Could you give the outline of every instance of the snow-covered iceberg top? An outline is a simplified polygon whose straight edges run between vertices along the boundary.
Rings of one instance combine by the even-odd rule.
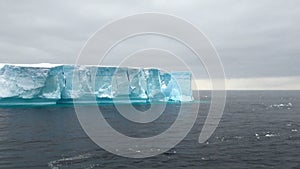
[[[60,100],[61,99],[83,99],[92,97],[100,99],[129,98],[133,100],[142,99],[152,101],[152,100],[167,101],[189,101],[193,100],[191,85],[191,72],[178,72],[164,73],[158,69],[152,68],[103,67],[99,66],[58,65],[48,64],[21,65],[5,64],[0,65],[0,99],[12,98],[29,99],[34,99],[39,98]]]

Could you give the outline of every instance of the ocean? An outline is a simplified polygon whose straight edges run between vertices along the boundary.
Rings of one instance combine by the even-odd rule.
[[[81,127],[72,106],[4,107],[0,108],[0,168],[7,169],[29,169],[33,168],[40,169],[46,168],[57,169],[81,169],[104,168],[222,168],[272,168],[295,169],[300,168],[300,91],[228,91],[226,104],[222,119],[214,133],[205,143],[199,144],[197,140],[209,108],[210,93],[206,91],[200,91],[201,97],[205,101],[200,106],[196,122],[191,130],[184,140],[168,151],[153,157],[135,159],[117,156],[106,151],[95,144],[85,133]],[[179,104],[168,104],[165,111],[157,121],[150,124],[135,124],[125,119],[119,114],[112,104],[99,106],[106,119],[113,128],[120,132],[132,137],[146,137],[158,134],[167,129],[176,120]],[[142,110],[147,109],[147,105],[135,105],[136,108]]]

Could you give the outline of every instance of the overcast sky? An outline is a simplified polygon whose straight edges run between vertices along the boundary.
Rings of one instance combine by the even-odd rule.
[[[300,59],[300,1],[296,0],[226,0],[222,1],[212,0],[201,1],[197,0],[172,0],[168,1],[160,0],[143,1],[139,0],[125,0],[113,1],[109,0],[81,1],[66,0],[62,1],[54,0],[32,1],[0,0],[0,62],[5,63],[74,63],[79,51],[90,36],[103,25],[113,20],[129,15],[144,12],[161,12],[181,17],[192,23],[202,31],[210,40],[216,48],[223,63],[226,76],[231,82],[236,81],[242,86],[238,86],[243,89],[243,84],[240,80],[247,79],[247,88],[251,81],[254,85],[260,83],[259,88],[266,88],[299,89]],[[278,86],[262,79],[272,79],[274,83],[285,83]],[[232,88],[237,87],[235,82]]]

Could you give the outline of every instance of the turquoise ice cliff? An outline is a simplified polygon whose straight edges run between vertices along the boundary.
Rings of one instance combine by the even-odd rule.
[[[158,69],[150,68],[138,68],[116,67],[87,66],[67,65],[19,65],[5,64],[0,66],[0,102],[7,99],[39,99],[62,100],[70,100],[94,98],[99,100],[104,99],[119,99],[126,98],[132,100],[163,101],[192,101],[191,72],[176,72],[164,73]]]

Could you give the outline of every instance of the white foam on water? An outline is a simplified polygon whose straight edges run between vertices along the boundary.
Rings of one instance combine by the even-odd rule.
[[[71,157],[63,158],[56,160],[50,161],[48,164],[48,166],[52,169],[58,169],[63,166],[65,165],[69,165],[73,163],[74,162],[79,162],[83,160],[85,160],[91,157],[93,155],[89,153],[85,153],[87,154],[82,154],[75,156]]]
[[[283,103],[277,104],[273,104],[268,107],[272,108],[289,108],[293,107],[293,105],[290,101],[289,103]]]
[[[274,134],[270,134],[268,133],[264,136],[267,137],[274,137],[278,135]]]
[[[242,139],[244,137],[240,136],[234,136],[235,139]]]

